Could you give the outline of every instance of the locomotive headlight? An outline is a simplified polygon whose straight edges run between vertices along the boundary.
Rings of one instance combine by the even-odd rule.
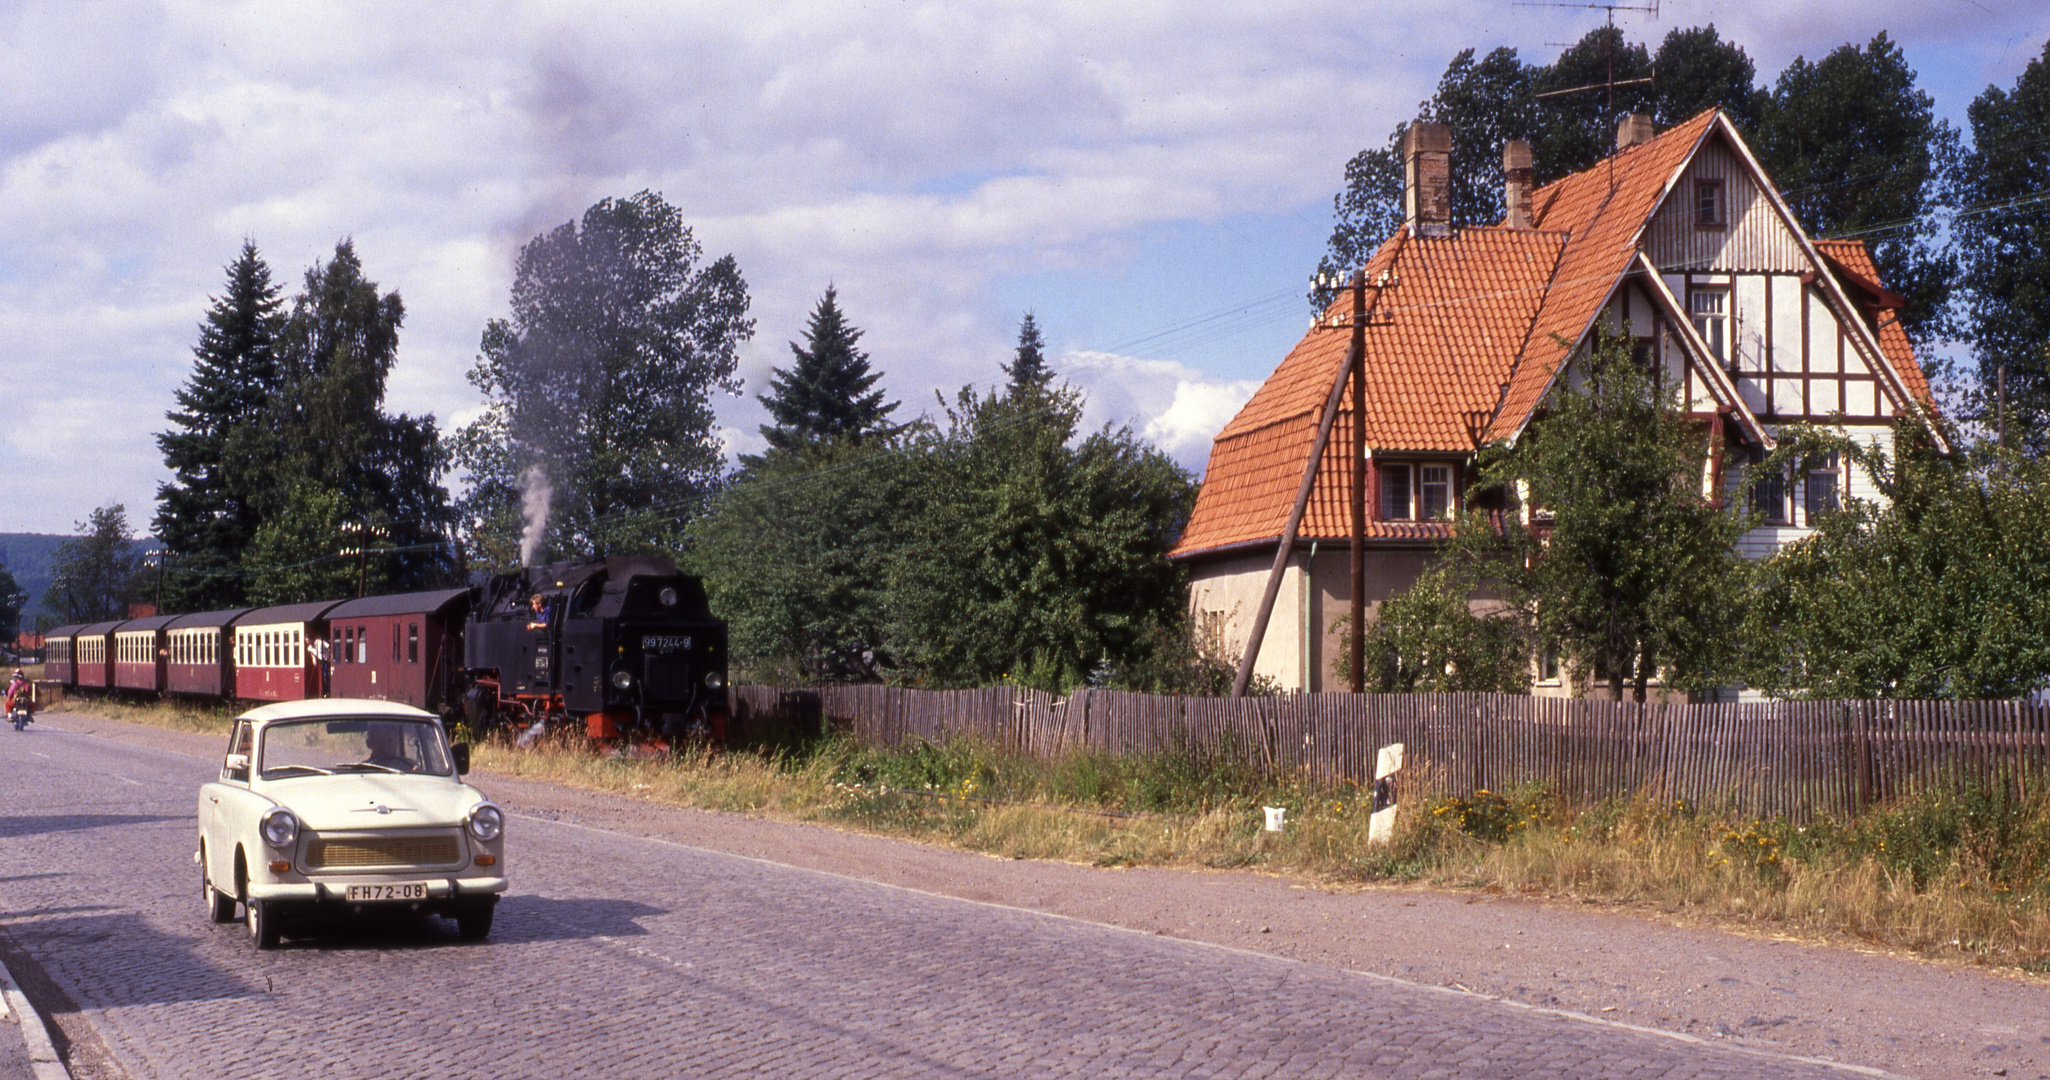
[[[663,587],[658,594],[659,602],[666,607],[674,607],[678,602],[678,592],[672,587]]]
[[[631,672],[622,669],[614,672],[611,677],[611,683],[616,689],[624,691],[632,687],[633,679]]]
[[[722,676],[719,672],[708,672],[703,680],[706,687],[713,691],[721,690],[724,686],[724,680]]]
[[[274,847],[289,848],[297,838],[300,826],[296,818],[290,811],[280,807],[267,812],[260,821],[260,830],[265,840]]]
[[[471,834],[479,841],[493,841],[501,835],[503,828],[503,813],[496,807],[489,804],[482,804],[475,808],[468,817],[467,826]]]

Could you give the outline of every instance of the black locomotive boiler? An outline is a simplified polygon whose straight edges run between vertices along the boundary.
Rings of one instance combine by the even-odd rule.
[[[473,728],[510,724],[528,728],[581,718],[590,737],[657,736],[675,743],[690,738],[724,739],[729,712],[725,623],[712,615],[700,581],[679,573],[669,560],[649,557],[614,557],[533,567],[489,578],[478,590],[464,633],[464,664],[470,685],[462,700]]]

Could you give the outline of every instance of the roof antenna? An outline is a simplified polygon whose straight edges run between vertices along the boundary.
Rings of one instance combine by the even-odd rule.
[[[1617,11],[1648,13],[1655,21],[1659,16],[1660,0],[1634,4],[1603,0],[1513,0],[1512,6],[1568,8],[1582,8],[1605,11],[1607,33],[1603,38],[1603,47],[1606,75],[1604,82],[1534,94],[1533,101],[1598,89],[1606,90],[1606,116],[1612,125],[1616,120],[1614,93],[1616,87],[1653,83],[1656,75],[1655,67],[1651,77],[1618,81],[1615,77],[1613,49],[1615,38],[1614,16]],[[1608,158],[1609,185],[1612,195],[1615,187],[1614,162],[1616,152],[1612,151]]]

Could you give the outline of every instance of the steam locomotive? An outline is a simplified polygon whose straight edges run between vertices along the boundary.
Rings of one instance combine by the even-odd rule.
[[[631,730],[654,731],[672,739],[693,736],[723,739],[727,715],[726,625],[712,616],[700,581],[680,574],[665,559],[613,558],[598,562],[552,564],[494,577],[480,587],[466,627],[463,663],[471,684],[461,700],[473,728],[502,720],[529,726],[582,716],[593,737],[614,737]]]
[[[56,627],[45,636],[45,680],[79,692],[114,691],[233,700],[274,701],[324,697],[365,697],[406,702],[482,730],[509,724],[532,730],[581,720],[592,737],[724,738],[730,714],[725,623],[712,615],[702,585],[661,558],[615,557],[521,569],[470,588]]]

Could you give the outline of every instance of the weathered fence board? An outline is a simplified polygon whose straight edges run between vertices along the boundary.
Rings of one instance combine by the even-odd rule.
[[[1271,775],[1302,775],[1322,783],[1369,783],[1379,747],[1401,741],[1434,782],[1460,792],[1541,782],[1575,806],[1621,795],[1638,795],[1798,819],[1844,814],[1933,785],[1965,780],[2001,785],[2022,796],[2043,790],[2050,771],[2050,709],[2028,702],[1841,701],[1654,704],[1493,694],[1390,695],[1300,694],[1235,699],[1158,696],[1107,690],[1080,690],[1064,698],[1012,687],[934,691],[869,685],[793,689],[735,686],[736,720],[742,731],[844,732],[883,745],[973,737],[1042,759],[1077,753],[1123,755],[1199,751],[1237,755]]]

